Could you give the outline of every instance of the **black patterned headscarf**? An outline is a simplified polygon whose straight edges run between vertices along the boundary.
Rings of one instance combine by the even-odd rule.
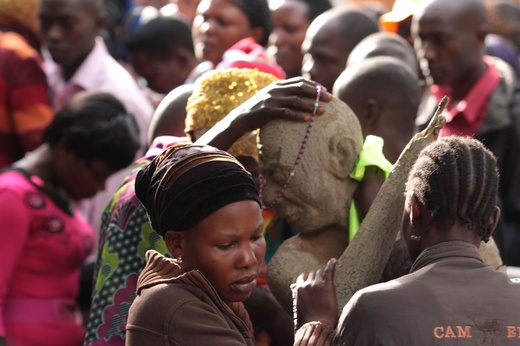
[[[244,200],[253,200],[260,204],[257,188],[251,176],[233,156],[225,152],[212,147],[189,144],[171,146],[158,156],[145,168],[137,175],[135,186],[136,195],[147,210],[152,226],[156,232],[164,236],[168,230],[179,231],[185,231],[191,229],[214,212],[231,203]]]

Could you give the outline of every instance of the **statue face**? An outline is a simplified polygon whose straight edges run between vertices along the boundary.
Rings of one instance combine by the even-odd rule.
[[[351,114],[355,122],[355,126],[341,126],[346,123],[344,117],[339,122],[331,116],[326,119],[327,115],[316,117],[300,162],[296,167],[294,165],[307,130],[308,124],[288,121],[272,121],[260,130],[260,154],[261,170],[265,180],[263,193],[264,203],[268,205],[277,198],[285,183],[288,182],[287,188],[275,207],[282,217],[293,227],[301,233],[313,233],[329,227],[348,228],[348,213],[352,197],[349,193],[349,184],[353,183],[348,176],[354,165],[359,149],[353,149],[351,153],[340,152],[341,159],[337,160],[335,149],[331,149],[331,143],[335,143],[336,133],[343,130],[344,136],[352,136],[348,133],[353,129],[355,141],[349,140],[345,142],[354,142],[360,148],[362,140],[360,127],[355,116],[345,105],[341,110],[347,109]],[[290,175],[294,169],[294,176]],[[342,102],[338,100],[333,103]]]
[[[321,180],[325,173],[320,170],[313,150],[305,150],[302,160],[295,168],[294,163],[298,154],[303,136],[298,141],[296,135],[293,141],[284,141],[284,136],[280,133],[262,146],[262,173],[265,180],[264,191],[264,202],[268,205],[272,203],[283,189],[284,184],[288,181],[287,187],[284,191],[284,195],[275,206],[281,216],[292,226],[302,233],[310,232],[319,227],[319,223],[323,223],[326,213],[321,213],[324,205],[328,205],[326,198],[327,187],[321,187]],[[294,167],[294,174],[289,180],[289,178]]]

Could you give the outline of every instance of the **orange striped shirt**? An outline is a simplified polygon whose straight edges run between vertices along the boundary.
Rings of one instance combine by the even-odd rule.
[[[33,150],[42,143],[42,133],[44,129],[51,121],[54,115],[50,103],[47,83],[45,74],[42,68],[42,60],[39,53],[27,43],[23,37],[13,32],[0,32],[0,168],[8,165],[24,156],[26,152]]]

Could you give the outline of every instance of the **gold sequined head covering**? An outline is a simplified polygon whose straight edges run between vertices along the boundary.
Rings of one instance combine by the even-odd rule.
[[[200,137],[231,111],[246,101],[264,87],[278,80],[278,78],[268,73],[262,72],[256,69],[242,68],[225,68],[222,69],[210,71],[199,77],[195,83],[194,90],[187,103],[186,131],[193,131],[196,139]],[[228,152],[236,157],[241,156],[253,157],[258,163],[257,140],[256,141],[257,131],[254,131],[245,135],[235,142]]]
[[[3,26],[15,29],[23,29],[30,30],[35,36],[38,32],[38,20],[37,13],[40,2],[40,0],[0,0],[0,26]]]

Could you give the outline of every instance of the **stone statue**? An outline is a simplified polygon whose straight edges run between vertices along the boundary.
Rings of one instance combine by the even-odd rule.
[[[332,257],[339,258],[348,244],[349,211],[353,196],[359,183],[349,177],[363,144],[362,132],[358,119],[349,107],[336,98],[327,105],[327,113],[322,116],[315,116],[309,130],[308,123],[293,122],[281,120],[272,121],[261,129],[259,137],[261,170],[265,180],[265,185],[262,190],[264,202],[268,206],[277,200],[275,207],[282,218],[301,233],[284,241],[269,264],[269,284],[273,292],[287,308],[287,303],[290,299],[289,286],[300,273],[323,266]],[[307,133],[308,137],[299,163],[294,166]],[[287,183],[283,196],[279,196]]]
[[[396,237],[402,214],[404,186],[409,169],[423,146],[437,138],[438,132],[445,122],[443,117],[423,133],[416,134],[398,161],[374,202],[377,210],[371,209],[367,219],[354,239],[356,246],[350,251],[345,251],[349,243],[349,211],[354,196],[360,197],[360,184],[349,177],[363,144],[362,132],[356,116],[346,104],[336,98],[329,103],[323,103],[327,110],[323,116],[315,116],[310,124],[279,120],[272,121],[260,129],[259,138],[260,161],[264,182],[261,191],[265,205],[276,208],[279,214],[300,233],[283,242],[269,263],[268,277],[271,291],[288,311],[292,309],[292,300],[290,286],[301,273],[324,267],[329,259],[334,257],[339,259],[336,275],[336,286],[340,310],[355,290],[377,282],[384,276],[383,270],[390,273],[384,279],[390,279],[404,275],[412,264],[403,241]],[[481,248],[485,261],[498,269],[502,263],[495,244],[491,241]],[[353,278],[359,283],[346,282]]]

